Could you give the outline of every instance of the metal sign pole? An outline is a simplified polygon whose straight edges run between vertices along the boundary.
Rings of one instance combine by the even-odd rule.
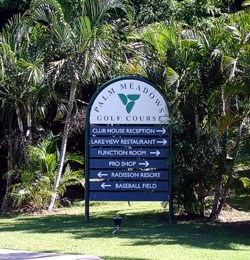
[[[169,148],[170,150],[169,165],[170,169],[169,167],[169,223],[172,224],[174,223],[173,216],[174,218],[174,214],[173,197],[173,187],[172,164],[172,132],[171,121],[169,126],[170,132],[170,144]]]
[[[86,119],[85,136],[85,223],[89,223],[89,118],[88,114]]]

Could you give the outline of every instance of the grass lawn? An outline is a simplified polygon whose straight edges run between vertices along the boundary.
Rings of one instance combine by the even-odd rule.
[[[84,207],[76,207],[60,209],[56,213],[47,215],[39,215],[25,214],[13,216],[0,216],[0,248],[29,250],[47,252],[78,254],[91,254],[99,256],[105,259],[133,260],[146,259],[154,260],[157,259],[220,259],[245,259],[250,259],[250,212],[246,213],[249,218],[243,222],[227,223],[207,223],[200,221],[180,221],[175,224],[168,224],[167,213],[161,206],[160,203],[137,203],[133,202],[130,207],[127,202],[105,202],[107,203],[93,204],[90,208],[90,224],[84,224]],[[123,217],[122,229],[113,235],[113,222],[112,217],[118,214]]]

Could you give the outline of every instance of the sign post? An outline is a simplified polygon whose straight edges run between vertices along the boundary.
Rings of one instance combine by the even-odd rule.
[[[171,169],[170,157],[171,155],[171,134],[169,128],[169,116],[168,107],[164,96],[159,89],[146,79],[134,76],[125,76],[109,81],[98,89],[91,99],[87,113],[85,155],[85,222],[89,223],[89,201],[169,201],[169,221],[172,222],[173,209],[172,196]]]

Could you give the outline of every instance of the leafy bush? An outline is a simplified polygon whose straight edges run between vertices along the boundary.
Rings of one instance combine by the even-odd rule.
[[[53,188],[55,184],[59,153],[56,144],[58,136],[50,136],[42,140],[37,146],[29,145],[27,148],[27,162],[19,169],[18,174],[19,182],[13,185],[12,184],[11,197],[13,201],[13,205],[17,207],[21,210],[29,210],[36,211],[46,209],[48,208],[51,198],[54,195]],[[63,177],[58,190],[57,203],[63,195],[67,186],[80,183],[83,184],[83,179],[82,170],[72,170],[69,161],[78,163],[79,164],[83,164],[83,158],[76,154],[70,153],[72,154],[67,154],[65,162]]]

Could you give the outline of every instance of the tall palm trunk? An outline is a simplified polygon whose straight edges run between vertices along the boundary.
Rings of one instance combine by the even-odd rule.
[[[15,108],[17,117],[18,125],[19,130],[22,135],[24,131],[24,127],[23,124],[20,110],[18,106],[16,104]]]
[[[7,181],[5,194],[1,208],[1,212],[7,213],[9,206],[9,197],[10,187],[12,183],[12,175],[11,171],[13,168],[13,147],[11,138],[9,138],[8,141],[8,155],[7,164],[8,170]]]
[[[221,195],[220,194],[219,190],[222,189],[221,184],[222,176],[221,174],[220,181],[218,181],[216,192],[216,200],[214,200],[213,208],[210,216],[211,218],[214,217],[218,217],[226,200],[227,195],[231,184],[232,184],[233,179],[232,175],[233,175],[235,161],[239,151],[239,147],[242,136],[243,127],[245,123],[245,120],[243,120],[240,125],[238,129],[238,133],[236,142],[234,148],[233,153],[233,157],[230,161],[226,161],[226,159],[224,159],[225,163],[227,163],[227,167],[224,167],[228,169],[228,178],[223,188],[223,191]],[[226,157],[226,155],[223,156]],[[217,191],[218,188],[218,193]]]
[[[31,107],[29,103],[27,107],[28,108],[27,115],[27,126],[26,137],[28,141],[31,141],[32,139],[31,128],[32,122],[31,111]]]
[[[220,151],[218,158],[219,161],[218,178],[216,182],[216,186],[215,191],[212,208],[210,215],[210,218],[217,218],[219,214],[218,209],[219,202],[221,197],[222,187],[223,175],[226,174],[226,134],[225,134],[222,136],[221,147],[217,147]]]
[[[205,205],[205,199],[204,184],[204,180],[202,172],[200,172],[200,175],[198,185],[199,189],[198,193],[198,197],[200,204],[201,207],[200,212],[200,216],[203,217],[204,217]],[[196,138],[197,143],[198,147],[200,145],[201,135],[201,127],[199,110],[198,105],[198,101],[195,105],[195,110],[194,108],[195,114],[195,120]],[[195,169],[196,171],[200,171],[200,169]]]
[[[10,187],[13,181],[12,172],[14,168],[14,161],[15,161],[14,157],[16,153],[17,153],[21,146],[23,141],[23,136],[24,128],[22,119],[19,107],[15,104],[16,115],[17,117],[18,126],[20,133],[20,140],[18,137],[13,139],[13,137],[9,137],[8,140],[8,149],[7,168],[7,172],[8,172],[7,176],[7,180],[5,193],[2,205],[1,206],[1,212],[7,212],[9,208],[9,199]]]
[[[70,120],[72,113],[75,97],[75,95],[77,87],[78,82],[75,74],[73,74],[71,86],[67,113],[66,116],[66,121],[64,125],[63,135],[61,147],[59,162],[58,173],[57,171],[56,182],[54,188],[54,193],[51,199],[51,201],[48,209],[51,211],[53,210],[57,196],[58,189],[61,181],[64,164],[65,157],[67,145],[68,135],[70,124]]]

